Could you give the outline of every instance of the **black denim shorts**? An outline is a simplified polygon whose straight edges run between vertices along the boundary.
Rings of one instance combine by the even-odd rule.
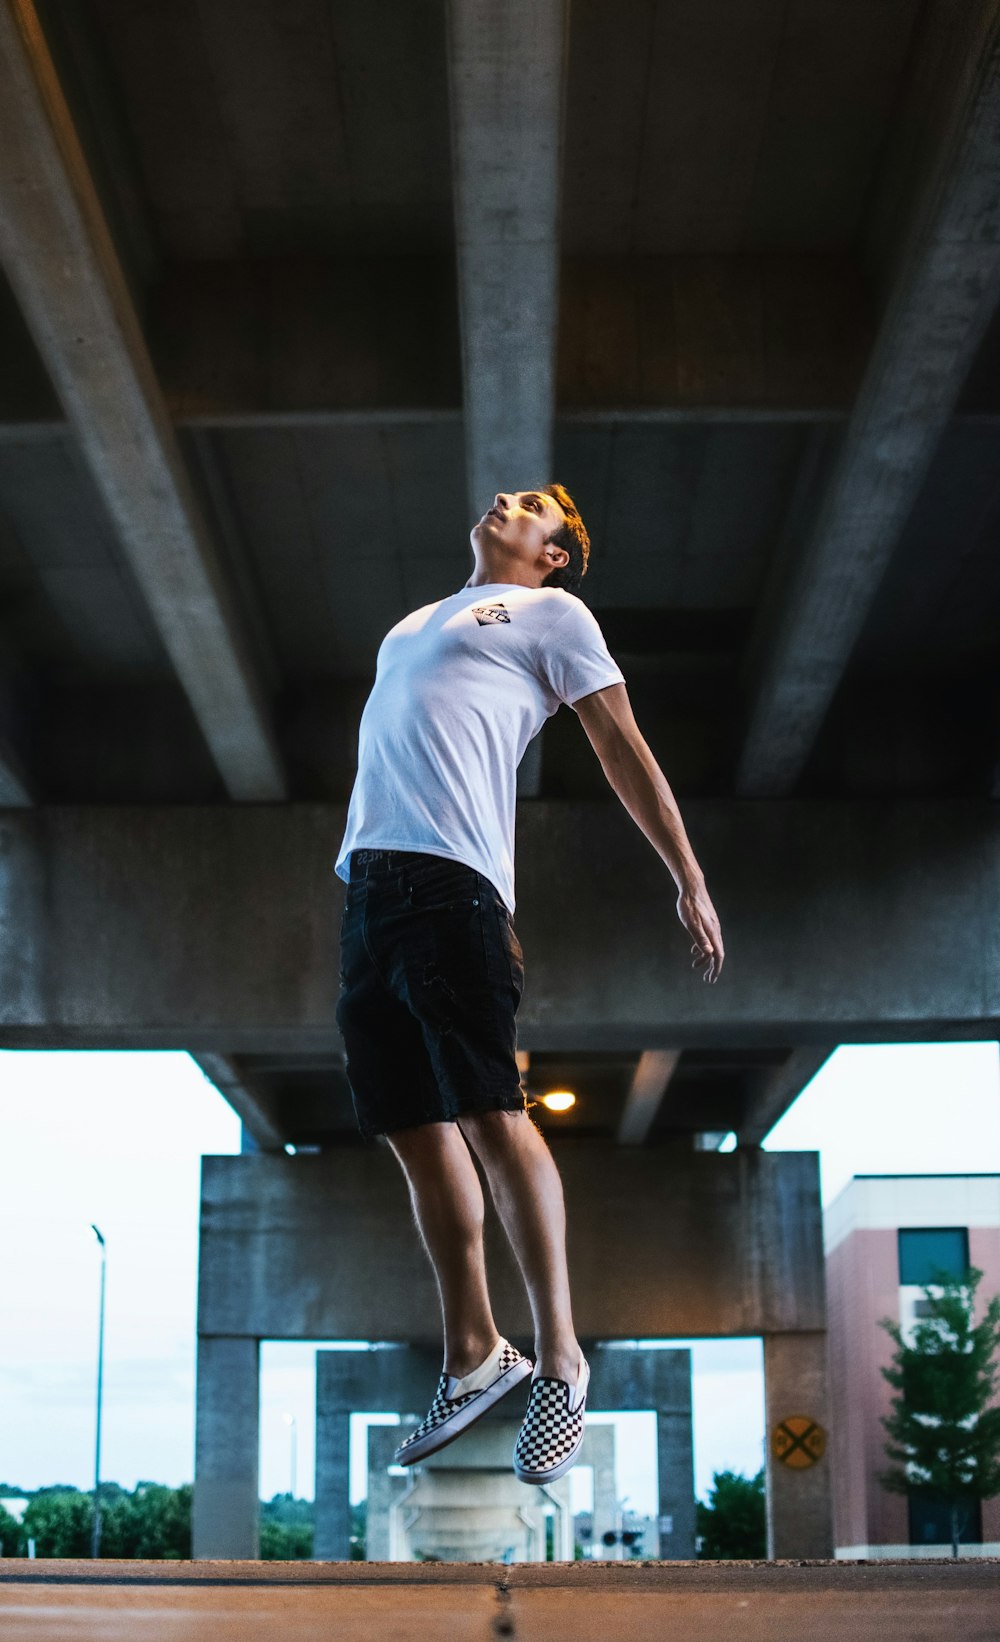
[[[419,1124],[455,1120],[459,1115],[494,1110],[525,1110],[527,1102],[516,1063],[516,1015],[524,982],[523,953],[509,913],[492,881],[468,865],[427,853],[380,849],[353,850],[341,928],[341,990],[335,1014],[346,1048],[346,1069],[359,1128],[365,1139]]]

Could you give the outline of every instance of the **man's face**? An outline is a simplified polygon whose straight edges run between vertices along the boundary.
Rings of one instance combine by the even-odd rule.
[[[569,556],[566,550],[551,544],[550,539],[565,523],[563,512],[556,499],[540,491],[497,493],[493,505],[472,529],[471,541],[488,555],[490,562],[515,562],[526,567],[539,567],[544,574],[565,564]]]

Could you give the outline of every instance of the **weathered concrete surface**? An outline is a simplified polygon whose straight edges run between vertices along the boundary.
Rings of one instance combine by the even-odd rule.
[[[569,10],[566,0],[509,0],[500,8],[485,0],[450,0],[447,7],[449,91],[453,148],[453,181],[466,432],[467,482],[471,514],[477,520],[499,490],[541,484],[551,472],[555,384],[559,249],[558,230],[565,39]]]
[[[0,179],[5,203],[0,225],[0,254],[17,297],[133,571],[231,797],[251,801],[283,799],[287,793],[283,764],[243,620],[181,456],[114,245],[31,0],[5,0],[0,9]]]
[[[740,1151],[727,1155],[661,1148],[617,1149],[582,1139],[560,1147],[559,1162],[569,1219],[568,1251],[576,1327],[581,1337],[620,1339],[750,1335],[821,1330],[826,1326],[817,1154]],[[316,1156],[241,1155],[203,1158],[198,1324],[201,1334],[280,1339],[378,1340],[438,1346],[441,1316],[433,1276],[413,1225],[406,1183],[388,1147],[333,1147]],[[505,1335],[531,1337],[532,1324],[523,1283],[496,1216],[487,1215],[486,1247],[494,1309]],[[339,1250],[364,1251],[342,1260]]]
[[[727,934],[727,966],[717,987],[706,988],[690,970],[669,872],[616,800],[532,801],[518,806],[518,930],[526,955],[526,986],[519,1016],[520,1045],[531,1050],[891,1041],[1000,1036],[1000,847],[995,808],[987,802],[691,802],[682,808]],[[289,1047],[337,1049],[338,933],[343,887],[331,869],[344,826],[344,806],[315,804],[283,807],[65,808],[0,812],[0,851],[7,866],[0,881],[0,1040],[9,1046],[80,1045],[239,1050]]]
[[[507,1636],[522,1642],[606,1642],[609,1635],[633,1642],[661,1642],[666,1635],[696,1642],[830,1642],[940,1642],[948,1636],[992,1642],[999,1636],[1000,1562],[865,1564],[819,1563],[463,1565],[87,1562],[0,1560],[0,1609],[8,1642],[159,1642],[167,1630],[192,1642],[268,1642],[280,1628],[282,1642],[312,1642],[319,1631],[336,1635],[338,1642],[367,1642],[373,1634],[411,1642],[438,1642],[443,1633],[460,1642]]]
[[[811,530],[789,566],[779,555],[754,643],[750,672],[752,698],[736,789],[746,797],[778,796],[794,789],[958,397],[963,382],[1000,299],[1000,138],[1000,6],[990,1],[964,7],[959,32],[968,55],[951,69],[956,80],[922,198],[905,244],[907,249],[849,422],[845,441]],[[949,32],[956,26],[955,8],[943,6]]]
[[[257,1556],[259,1535],[258,1466],[259,1410],[259,1348],[257,1339],[198,1337],[196,1395],[195,1471],[200,1480],[193,1507],[192,1534],[195,1544],[209,1534],[220,1556]]]
[[[764,1337],[765,1424],[768,1555],[777,1556],[825,1557],[834,1549],[830,1438],[830,1402],[827,1365],[827,1337],[825,1331],[772,1334]],[[771,1449],[771,1435],[780,1421],[802,1415],[822,1426],[827,1438],[826,1452],[814,1465],[797,1469],[776,1459]]]

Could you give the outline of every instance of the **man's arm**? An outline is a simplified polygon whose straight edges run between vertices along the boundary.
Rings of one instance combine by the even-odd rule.
[[[600,760],[610,786],[671,871],[679,892],[677,910],[681,923],[693,938],[693,967],[701,970],[704,981],[715,982],[724,962],[724,949],[719,922],[668,782],[636,724],[625,684],[617,683],[578,699],[573,705]]]

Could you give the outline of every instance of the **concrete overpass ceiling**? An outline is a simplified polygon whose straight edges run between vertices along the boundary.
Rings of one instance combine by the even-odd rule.
[[[475,144],[475,100],[456,117],[456,74],[493,72],[475,57],[479,0],[454,0],[467,33],[449,29],[446,0],[378,8],[365,0],[37,0],[63,89],[219,574],[220,606],[237,608],[253,663],[248,696],[270,708],[291,799],[344,800],[351,786],[357,724],[383,632],[407,610],[455,590],[468,577],[471,472],[488,473],[482,438],[469,444],[468,342],[486,233],[459,184],[494,172],[487,207],[505,210],[504,136],[561,137],[561,167],[542,208],[529,198],[515,237],[526,257],[505,283],[531,301],[558,279],[558,319],[540,339],[551,364],[520,451],[554,450],[553,473],[577,495],[594,541],[585,593],[625,671],[640,724],[681,798],[729,798],[738,790],[749,678],[774,649],[784,599],[855,428],[861,469],[881,450],[878,418],[852,416],[874,360],[902,389],[884,408],[920,444],[907,367],[925,356],[891,318],[915,265],[908,227],[931,182],[959,213],[956,260],[930,302],[940,430],[918,454],[915,499],[890,537],[851,527],[859,558],[883,567],[862,586],[827,714],[814,712],[795,782],[802,797],[987,797],[998,755],[994,715],[1000,582],[995,544],[1000,511],[1000,311],[965,357],[946,292],[983,276],[972,241],[993,219],[988,142],[963,159],[953,136],[988,111],[996,0],[784,0],[572,0],[562,79],[560,9],[550,6],[537,77],[523,76],[507,35],[501,69],[527,97],[516,135],[498,98],[494,145]],[[101,490],[71,435],[19,302],[0,280],[0,801],[53,803],[222,804],[229,793]],[[753,1140],[809,1068],[785,1047],[719,1059],[687,1043],[666,1086],[646,1144],[732,1127]],[[230,1069],[303,1145],[353,1132],[346,1084],[337,1069],[303,1055]],[[616,1135],[644,1047],[616,1057],[540,1059],[534,1071],[579,1083],[580,1103],[568,1118],[540,1117],[552,1133]],[[573,713],[548,724],[534,797],[614,800]],[[811,664],[823,623],[805,621],[794,654]],[[535,272],[529,243],[537,228],[548,261]],[[825,610],[838,610],[837,555]],[[503,470],[512,486],[543,476]]]
[[[172,679],[172,667],[101,499],[68,431],[60,427],[44,438],[29,434],[5,444],[0,469],[0,503],[4,548],[0,568],[0,588],[7,641],[28,667],[38,666],[79,683]]]
[[[975,796],[990,791],[998,748],[997,681],[1000,651],[1000,419],[959,416],[948,427],[877,594],[803,774],[803,793],[851,792],[858,796]]]
[[[665,625],[674,632],[673,613],[747,609],[757,602],[809,430],[797,424],[694,424],[686,426],[626,424],[595,428],[574,424],[558,431],[555,466],[578,501],[595,539],[584,592],[593,607],[668,611]]]
[[[177,263],[299,253],[450,250],[452,231],[443,0],[413,0],[405,6],[373,7],[364,0],[208,0],[176,0],[168,7],[146,0],[92,0],[93,17],[102,34],[132,130],[152,216],[166,258]]]
[[[981,381],[976,357],[989,345],[1000,298],[996,221],[1000,200],[1000,13],[993,3],[953,9],[932,2],[925,9],[869,203],[858,252],[871,277],[878,315],[872,351],[849,419],[840,456],[817,496],[816,509],[793,550],[789,537],[778,552],[748,653],[744,682],[747,705],[735,787],[744,798],[793,792],[816,759],[832,703],[847,689],[853,655],[884,579],[898,558],[971,373]]]
[[[654,1051],[644,1057],[633,1051],[534,1052],[522,1080],[532,1102],[532,1118],[554,1143],[597,1138],[614,1145],[634,1144],[694,1147],[696,1136],[737,1133],[756,1145],[830,1052],[759,1047],[749,1048],[686,1049],[677,1055]],[[198,1065],[233,1105],[258,1147],[273,1151],[287,1145],[323,1147],[346,1144],[358,1139],[349,1087],[339,1056],[281,1053],[195,1054]],[[627,1135],[623,1122],[643,1059],[660,1063],[652,1068],[661,1083],[653,1103]],[[541,1103],[542,1094],[567,1088],[577,1096],[575,1105],[566,1112],[552,1112]]]
[[[876,596],[852,660],[852,669],[867,675],[875,673],[941,678],[988,675],[1000,657],[1000,420],[958,419],[946,431],[897,550]]]
[[[835,252],[853,248],[901,83],[920,0],[764,0],[625,0],[613,6],[594,0],[574,0],[570,35],[563,235],[567,251],[596,253]]]
[[[268,611],[283,673],[291,680],[373,677],[377,648],[385,632],[408,611],[464,584],[472,567],[468,517],[462,480],[463,448],[460,421],[291,427],[286,429],[227,429],[211,436],[228,473],[243,536]]]

